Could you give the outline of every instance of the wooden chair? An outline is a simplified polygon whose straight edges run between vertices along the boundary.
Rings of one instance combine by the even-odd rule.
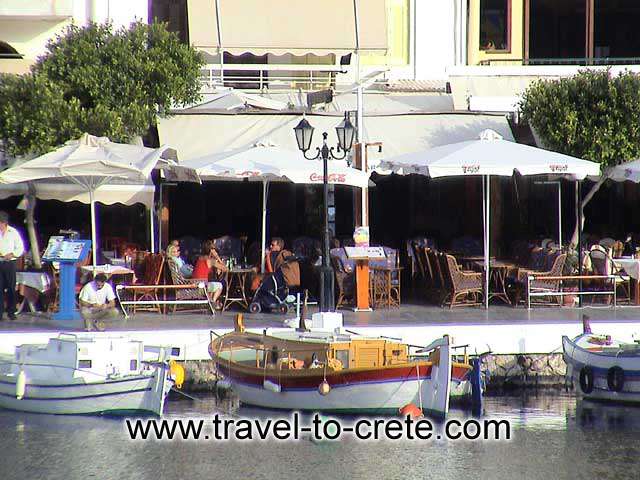
[[[447,271],[446,262],[443,262],[439,253],[432,249],[427,250],[427,257],[433,277],[433,282],[434,296],[437,304],[441,306],[444,305],[450,296],[450,290],[447,280],[444,279]]]
[[[355,282],[355,275],[352,267],[347,260],[345,250],[341,247],[330,250],[330,259],[334,270],[337,290],[337,294],[336,309],[337,309],[346,304],[354,304]]]
[[[549,292],[559,291],[560,285],[560,280],[554,279],[547,280],[543,277],[557,277],[562,275],[567,256],[566,254],[559,254],[555,259],[550,270],[546,271],[536,271],[524,269],[518,269],[518,281],[524,284],[526,296],[525,298],[528,298],[531,291],[544,292],[544,291]],[[532,275],[537,278],[530,283],[528,281],[528,277]],[[560,305],[560,299],[556,298],[556,304]]]
[[[451,255],[444,254],[443,256],[446,262],[448,275],[451,287],[450,298],[450,309],[460,305],[469,306],[475,306],[482,305],[483,285],[483,274],[480,272],[465,272],[460,269],[455,258]],[[460,297],[467,298],[471,297],[471,301],[464,301],[457,303]]]
[[[184,277],[181,272],[176,262],[168,258],[165,263],[169,268],[170,275],[173,286],[183,286],[186,288],[175,289],[175,300],[178,301],[184,300],[186,306],[185,310],[209,308],[212,314],[215,314],[215,305],[205,288],[199,288],[197,283],[190,279]],[[193,300],[206,300],[206,303],[191,304],[185,302]],[[175,312],[178,305],[174,305],[173,310]]]
[[[616,290],[621,289],[623,293],[622,297],[618,295],[618,299],[622,298],[626,302],[631,302],[631,279],[628,275],[615,265],[613,260],[602,246],[596,244],[588,254],[590,259],[594,275],[615,275]],[[608,302],[612,302],[610,296],[606,296]]]
[[[144,261],[144,277],[135,285],[144,288],[133,290],[133,302],[150,301],[159,301],[157,287],[161,282],[165,258],[162,253],[147,255]],[[163,313],[160,304],[150,304],[141,306],[134,303],[132,309],[134,314],[139,310],[144,310],[155,311],[158,313]]]

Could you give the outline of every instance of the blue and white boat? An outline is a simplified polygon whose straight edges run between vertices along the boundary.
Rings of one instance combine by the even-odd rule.
[[[616,340],[606,335],[598,335],[591,333],[590,328],[585,328],[585,332],[573,339],[563,336],[563,343],[564,359],[567,366],[567,376],[574,385],[579,396],[586,399],[624,403],[640,404],[640,344],[636,342],[628,343]]]
[[[62,334],[58,337],[50,339],[47,344],[28,344],[17,346],[14,356],[0,360],[0,407],[12,410],[39,413],[62,414],[162,415],[166,397],[174,384],[169,363],[171,349],[162,347],[146,347],[140,342],[125,338],[94,335],[81,336]]]

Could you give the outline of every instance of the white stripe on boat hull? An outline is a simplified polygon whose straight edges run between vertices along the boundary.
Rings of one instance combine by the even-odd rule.
[[[16,397],[16,384],[11,382],[14,378],[4,376],[0,377],[0,407],[13,410],[38,413],[61,414],[87,414],[127,412],[146,412],[161,416],[163,410],[164,400],[174,382],[166,378],[165,369],[158,369],[153,376],[142,376],[132,381],[98,382],[84,385],[62,386],[36,386],[27,384],[24,397],[18,401]]]

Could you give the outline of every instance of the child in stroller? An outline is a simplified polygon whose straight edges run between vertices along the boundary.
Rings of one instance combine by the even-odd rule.
[[[279,313],[286,314],[289,310],[290,305],[293,301],[289,294],[291,289],[300,287],[300,271],[297,258],[290,252],[284,249],[284,242],[279,236],[272,239],[270,248],[267,253],[266,264],[266,271],[271,273],[266,276],[256,291],[249,308],[250,313],[258,313],[262,311],[270,311],[277,310]]]

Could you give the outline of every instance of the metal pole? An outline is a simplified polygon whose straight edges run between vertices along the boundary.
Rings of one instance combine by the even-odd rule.
[[[91,218],[92,252],[92,264],[95,268],[97,264],[97,251],[98,245],[97,245],[96,222],[96,216],[94,194],[93,189],[90,189],[89,192],[90,200]]]
[[[485,247],[485,284],[484,288],[485,304],[485,308],[488,309],[489,305],[489,294],[490,254],[490,176],[488,175],[484,177],[486,183],[484,204],[485,208],[485,237],[484,241]]]
[[[261,241],[262,249],[261,272],[264,273],[265,271],[266,257],[266,227],[267,205],[268,183],[265,179],[263,182],[263,191],[262,214],[262,226]]]
[[[576,179],[575,190],[576,220],[577,224],[578,237],[576,246],[578,258],[578,271],[580,277],[583,273],[582,250],[582,219],[581,196],[581,182]],[[579,280],[579,291],[583,291],[582,280]],[[579,307],[582,307],[582,295],[579,295]]]
[[[150,232],[150,247],[151,253],[156,253],[155,242],[155,237],[154,233],[155,229],[154,214],[154,207],[152,206],[149,210]]]
[[[559,181],[557,182],[558,190],[558,230],[558,247],[562,250],[562,199],[561,182]]]
[[[323,224],[324,228],[323,237],[323,256],[321,272],[320,299],[320,312],[326,312],[333,311],[334,298],[333,281],[333,272],[330,266],[330,242],[328,216],[328,198],[329,194],[328,171],[328,161],[330,153],[327,143],[327,132],[323,133],[323,145],[320,151],[323,163]]]

